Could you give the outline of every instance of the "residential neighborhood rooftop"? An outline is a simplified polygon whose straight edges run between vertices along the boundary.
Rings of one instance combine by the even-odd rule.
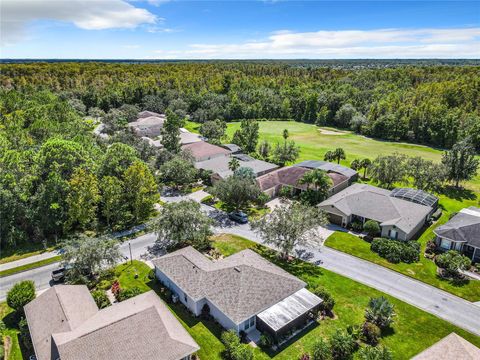
[[[260,175],[278,168],[277,165],[253,158],[247,155],[241,154],[239,155],[232,155],[232,157],[220,157],[198,162],[195,165],[196,168],[208,170],[212,171],[214,173],[218,174],[222,178],[226,178],[234,173],[229,169],[229,163],[233,157],[238,159],[241,167],[246,167],[251,168],[254,172],[256,176]]]
[[[438,197],[419,189],[407,188],[394,188],[391,193],[390,196],[401,199],[413,202],[434,208],[438,205]]]
[[[357,176],[357,171],[345,166],[325,161],[313,160],[308,160],[301,162],[292,166],[307,168],[312,169],[320,169],[329,172],[335,172],[343,175],[349,178]]]
[[[466,242],[471,246],[480,247],[480,208],[472,206],[461,210],[446,223],[436,228],[433,232],[437,235],[452,240]]]
[[[128,124],[138,136],[145,136],[150,138],[154,138],[159,136],[164,123],[166,119],[165,115],[161,115],[159,116],[152,116],[140,117],[135,121]]]
[[[223,148],[209,143],[204,141],[196,142],[190,144],[182,145],[182,149],[190,150],[193,156],[196,161],[203,161],[214,158],[228,155],[232,152]]]
[[[412,360],[453,360],[451,359],[460,360],[476,360],[480,359],[480,349],[455,333],[451,333],[427,349],[412,358]]]
[[[221,260],[213,261],[209,259],[192,247],[187,247],[153,260],[153,264],[163,273],[167,276],[195,301],[206,298],[231,319],[238,323],[270,307],[305,287],[304,282],[263,258],[252,250],[244,250]]]
[[[377,221],[384,225],[394,225],[403,231],[408,233],[414,229],[431,211],[430,207],[418,204],[390,196],[391,191],[365,184],[356,183],[322,202],[318,205],[323,208],[330,206],[335,207],[343,213],[348,216],[353,214]]]
[[[166,306],[154,292],[150,291],[101,310],[98,309],[87,287],[82,285],[59,285],[51,288],[31,302],[25,308],[26,314],[37,358],[41,360],[57,359],[70,360],[100,359],[104,360],[133,359],[179,360],[197,351],[199,347]]]
[[[257,182],[261,190],[264,191],[280,185],[284,185],[291,186],[305,190],[308,186],[305,184],[299,184],[299,180],[303,177],[304,174],[311,170],[303,167],[288,166],[273,171],[258,178],[257,177]]]

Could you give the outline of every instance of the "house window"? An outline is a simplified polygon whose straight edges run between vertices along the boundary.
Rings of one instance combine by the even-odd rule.
[[[442,239],[440,245],[441,248],[445,250],[450,250],[451,248],[451,241],[444,239]]]
[[[244,330],[247,330],[255,326],[255,316],[254,316],[249,319],[247,319],[244,323]]]

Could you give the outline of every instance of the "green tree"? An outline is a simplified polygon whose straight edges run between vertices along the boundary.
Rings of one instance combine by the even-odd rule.
[[[233,175],[236,177],[246,179],[248,179],[252,181],[255,181],[256,175],[253,169],[249,167],[239,167],[239,168],[235,170]]]
[[[369,168],[371,165],[371,160],[367,158],[365,158],[360,161],[360,165],[364,170],[363,177],[364,181],[367,177],[367,172]]]
[[[320,169],[315,169],[305,173],[299,181],[300,184],[306,184],[309,188],[304,192],[310,195],[306,197],[308,203],[311,205],[315,205],[322,201],[326,199],[329,191],[333,184],[331,179],[328,176],[326,172]]]
[[[325,312],[330,313],[332,312],[335,304],[335,301],[331,294],[323,287],[321,286],[317,286],[312,292],[323,300],[319,308],[320,310]]]
[[[239,146],[247,153],[251,153],[255,152],[257,145],[259,134],[259,125],[257,121],[251,120],[242,120],[240,125],[240,129],[236,130],[234,134],[232,140],[233,143]]]
[[[467,257],[461,254],[454,250],[450,250],[445,253],[438,255],[435,259],[436,264],[441,268],[444,269],[448,276],[453,277],[459,277],[461,270],[467,270],[471,264],[471,260]]]
[[[68,207],[68,222],[69,226],[73,226],[77,225],[81,229],[91,228],[96,219],[97,205],[100,200],[100,195],[96,176],[87,170],[79,168],[75,170],[69,182],[70,191],[66,200]]]
[[[124,205],[124,184],[120,179],[110,176],[105,176],[100,183],[101,195],[101,211],[106,220],[108,228],[112,228],[121,227],[126,222],[130,215]]]
[[[406,156],[401,154],[396,153],[392,155],[379,156],[373,161],[370,167],[371,176],[376,182],[383,186],[387,188],[392,188],[395,183],[400,182],[404,182],[406,174]]]
[[[379,235],[381,230],[379,225],[377,221],[373,220],[367,220],[363,225],[363,230],[371,237]]]
[[[258,153],[261,159],[268,161],[270,157],[271,153],[271,146],[269,142],[265,140],[263,140],[259,145],[258,149]]]
[[[127,204],[130,206],[131,212],[136,223],[146,220],[149,217],[153,210],[153,206],[159,199],[159,190],[153,175],[147,165],[141,161],[137,161],[126,170],[124,176],[124,180]]]
[[[447,179],[454,182],[456,187],[458,187],[460,182],[470,180],[476,175],[480,162],[475,156],[475,148],[472,144],[470,139],[467,138],[455,144],[450,151],[445,152],[442,159],[442,163],[447,167]]]
[[[18,312],[23,313],[23,307],[30,302],[35,299],[36,295],[35,286],[34,282],[30,280],[25,280],[15,284],[7,293],[7,302],[8,306]]]
[[[123,256],[120,251],[119,245],[117,240],[104,237],[96,238],[82,236],[75,238],[66,240],[63,246],[64,251],[62,255],[62,263],[67,268],[66,275],[67,282],[74,284],[80,283],[87,284],[91,278],[96,276],[104,266],[114,266]]]
[[[187,186],[194,183],[198,179],[199,175],[198,171],[193,165],[190,161],[186,160],[180,156],[175,156],[170,160],[166,162],[160,166],[159,171],[160,180],[165,184],[167,184],[176,188]]]
[[[236,176],[231,176],[227,178],[216,182],[209,191],[214,196],[226,204],[227,207],[232,208],[236,210],[243,209],[250,203],[255,201],[261,193],[261,191],[256,182],[250,179]]]
[[[332,334],[329,340],[329,344],[332,352],[332,356],[334,360],[347,360],[352,358],[353,354],[356,349],[357,345],[352,335],[351,336],[348,332],[337,329],[335,333]]]
[[[200,250],[208,249],[210,245],[209,237],[213,234],[211,228],[213,221],[209,217],[202,212],[200,204],[192,200],[187,200],[178,202],[165,204],[161,209],[155,227],[155,231],[157,235],[157,243],[164,248],[177,248],[187,245],[191,245]]]
[[[226,122],[221,120],[217,119],[213,121],[207,121],[200,126],[199,131],[201,135],[207,139],[207,141],[213,144],[219,145],[225,136],[225,132],[227,127]]]
[[[327,161],[331,161],[329,162],[335,161],[339,164],[341,159],[346,159],[345,151],[341,148],[338,148],[333,151],[327,151],[324,156],[324,160]]]
[[[389,326],[394,322],[394,318],[396,315],[394,309],[394,305],[389,302],[384,296],[376,298],[371,298],[365,313],[365,320],[376,325],[380,328],[385,328]]]
[[[131,166],[134,162],[138,160],[137,154],[136,150],[132,147],[128,145],[121,143],[115,142],[109,146],[104,155],[102,161],[100,168],[100,174],[103,176],[111,176],[118,177],[122,177],[127,168]]]
[[[342,105],[340,109],[336,112],[334,120],[336,125],[344,128],[349,127],[352,120],[356,114],[357,112],[355,108],[350,104],[346,104]]]
[[[234,157],[232,157],[228,164],[228,168],[233,172],[234,172],[240,167],[240,163],[238,159]]]
[[[303,245],[310,240],[320,238],[317,230],[320,225],[324,225],[328,223],[325,214],[321,211],[314,207],[304,205],[297,202],[289,204],[283,204],[277,207],[270,213],[253,223],[252,227],[264,240],[265,244],[271,244],[280,250],[283,259],[287,259],[289,255],[295,247]]]
[[[286,138],[282,144],[277,143],[274,148],[272,158],[273,158],[273,162],[280,166],[285,166],[288,162],[293,162],[299,157],[300,148],[296,145],[294,141],[287,141]]]
[[[314,344],[312,350],[312,360],[330,360],[332,359],[332,355],[331,350],[329,345],[323,338],[319,338]]]
[[[185,120],[175,113],[170,110],[167,110],[166,115],[166,120],[163,125],[161,132],[161,143],[167,151],[172,153],[177,154],[181,151],[180,136],[180,129],[185,125]]]
[[[436,164],[431,161],[418,157],[408,158],[406,165],[406,174],[413,179],[413,187],[427,191],[437,191],[441,188],[447,177],[447,168],[442,164]]]

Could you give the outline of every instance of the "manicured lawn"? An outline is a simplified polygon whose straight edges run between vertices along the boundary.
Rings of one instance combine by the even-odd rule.
[[[240,209],[248,216],[249,220],[254,220],[258,219],[263,216],[269,212],[269,208],[265,206],[264,207],[256,206],[252,206],[247,209]],[[227,206],[226,204],[221,201],[217,201],[212,205],[216,208],[223,211],[228,213],[233,211],[236,210],[232,207]]]
[[[16,324],[17,321],[14,316],[13,310],[8,306],[6,302],[2,302],[4,303],[0,303],[0,318],[5,324],[6,328],[0,336],[9,337],[11,344],[9,355],[10,356],[4,360],[20,360],[24,359],[20,346],[18,337],[19,331]]]
[[[39,261],[21,266],[1,271],[0,272],[0,278],[3,277],[9,276],[17,273],[29,270],[47,265],[57,262],[61,261],[61,257],[60,255],[58,256],[54,256],[54,257]]]
[[[288,263],[278,260],[276,253],[246,239],[236,236],[223,234],[213,238],[215,247],[226,256],[246,248],[251,248],[266,258],[307,282],[311,288],[320,284],[326,288],[337,301],[334,309],[337,319],[330,319],[322,321],[317,325],[306,330],[277,353],[266,353],[259,349],[255,349],[255,359],[267,359],[286,360],[297,359],[302,352],[311,351],[313,344],[321,337],[326,337],[333,333],[337,328],[345,328],[350,325],[362,323],[365,309],[371,297],[385,296],[394,304],[397,315],[396,321],[392,327],[384,333],[381,343],[391,349],[395,359],[408,359],[431,345],[453,331],[480,347],[480,337],[475,336],[447,322],[403,302],[357,282],[302,261],[296,260]],[[201,347],[199,354],[202,359],[220,359],[223,346],[219,340],[222,330],[217,324],[195,318],[180,304],[168,304],[169,307]],[[144,282],[142,289],[147,290],[153,288],[163,297],[157,283],[148,278],[149,267],[141,262],[134,262],[134,266],[122,265],[116,268],[122,287],[133,286],[140,286],[138,282]],[[132,279],[136,271],[139,275],[138,279]]]
[[[340,162],[345,165],[349,165],[352,160],[360,158],[368,158],[373,159],[379,155],[391,154],[397,152],[405,154],[409,156],[420,156],[425,159],[439,161],[442,156],[442,150],[420,145],[377,140],[369,138],[346,131],[337,132],[341,135],[336,135],[322,134],[321,129],[314,125],[291,121],[263,121],[258,123],[260,124],[260,139],[264,139],[273,143],[283,141],[282,136],[283,129],[288,129],[290,135],[290,139],[295,141],[301,147],[299,161],[306,160],[322,160],[326,151],[341,147],[346,151],[347,159]],[[480,173],[474,180],[467,183],[467,187],[480,194]],[[227,135],[231,138],[233,134],[240,126],[240,122],[228,123],[227,131]],[[334,129],[324,129],[327,130],[336,130]]]
[[[395,264],[389,262],[370,250],[370,244],[356,236],[347,233],[339,232],[335,232],[326,240],[325,245],[330,247],[391,269],[456,295],[471,301],[480,301],[480,281],[470,281],[467,283],[456,285],[449,281],[443,280],[436,275],[436,266],[433,261],[428,259],[423,256],[423,250],[430,233],[431,229],[422,236],[422,254],[419,262],[410,264],[403,263]]]

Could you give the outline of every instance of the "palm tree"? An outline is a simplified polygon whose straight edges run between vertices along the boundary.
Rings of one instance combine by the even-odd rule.
[[[367,171],[371,164],[371,160],[367,158],[363,159],[362,159],[360,163],[362,169],[363,168],[364,170],[363,179],[366,179]]]
[[[283,137],[285,141],[288,139],[289,135],[288,129],[284,129],[283,132]]]
[[[234,172],[240,167],[240,163],[239,160],[234,157],[231,157],[233,158],[229,161],[228,165],[229,171],[230,169],[233,173]]]
[[[393,317],[396,316],[394,311],[394,307],[384,296],[377,298],[371,298],[365,313],[365,317],[366,321],[374,324],[381,328],[387,327],[393,323]]]
[[[337,164],[339,164],[341,159],[346,159],[346,155],[344,150],[341,148],[336,148],[334,152],[334,159],[338,160],[337,161]]]
[[[335,160],[335,156],[334,152],[330,151],[327,151],[324,156],[324,160],[327,161],[333,161]]]

